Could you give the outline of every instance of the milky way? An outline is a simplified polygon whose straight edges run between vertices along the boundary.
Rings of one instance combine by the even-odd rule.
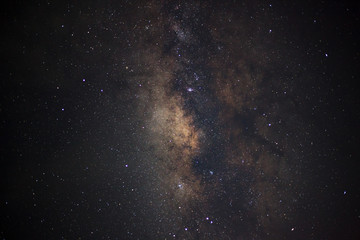
[[[358,90],[353,83],[358,80],[359,36],[358,6],[332,1],[190,1],[117,1],[86,3],[46,2],[10,3],[2,14],[5,36],[2,40],[4,69],[0,110],[5,117],[1,122],[1,207],[0,238],[8,239],[61,239],[315,239],[358,239],[360,227],[358,157]]]
[[[212,14],[205,3],[167,3],[158,10],[159,17],[152,23],[157,27],[151,42],[139,42],[138,57],[134,60],[147,68],[148,73],[143,76],[134,76],[137,86],[138,102],[137,115],[144,120],[144,128],[147,133],[145,143],[154,156],[146,163],[155,171],[149,178],[159,178],[147,187],[153,189],[152,196],[158,196],[156,205],[152,202],[154,216],[160,221],[159,227],[166,229],[167,234],[185,238],[196,238],[205,239],[210,232],[221,234],[222,238],[271,236],[275,237],[286,236],[286,234],[276,235],[274,229],[285,226],[289,235],[292,229],[291,216],[294,202],[302,195],[296,194],[296,174],[290,169],[298,157],[296,143],[291,136],[300,126],[301,119],[294,111],[294,102],[286,94],[293,90],[280,81],[272,87],[274,77],[268,73],[272,66],[270,61],[264,62],[261,55],[242,48],[243,38],[233,33],[241,30],[241,19],[233,19],[233,29],[224,29],[217,18],[219,13]],[[270,86],[278,91],[282,96],[275,99],[269,91]]]

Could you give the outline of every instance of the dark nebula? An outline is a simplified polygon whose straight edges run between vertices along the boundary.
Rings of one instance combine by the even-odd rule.
[[[359,136],[359,58],[359,4],[335,1],[103,1],[92,2],[40,1],[24,2],[14,1],[4,5],[1,11],[3,35],[2,41],[1,126],[1,221],[0,235],[2,239],[308,239],[360,239]]]

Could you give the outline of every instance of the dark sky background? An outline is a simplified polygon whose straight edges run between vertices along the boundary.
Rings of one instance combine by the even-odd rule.
[[[10,1],[1,8],[1,96],[0,111],[1,153],[0,238],[5,239],[67,239],[360,239],[359,86],[359,4],[347,1],[43,1]]]

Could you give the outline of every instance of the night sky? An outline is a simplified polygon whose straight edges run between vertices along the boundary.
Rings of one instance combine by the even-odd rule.
[[[1,146],[0,238],[5,239],[233,239],[239,240],[286,239],[360,239],[360,109],[359,87],[355,84],[360,81],[360,4],[349,1],[165,1],[11,1],[1,6],[1,79],[0,126]]]

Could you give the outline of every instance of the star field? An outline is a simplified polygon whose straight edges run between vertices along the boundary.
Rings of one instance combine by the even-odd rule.
[[[358,124],[360,119],[357,81],[359,77],[359,5],[350,2],[322,1],[124,1],[89,2],[44,1],[28,3],[10,2],[1,10],[3,34],[2,42],[1,125],[1,221],[0,235],[2,239],[172,239],[355,239],[360,237]]]

